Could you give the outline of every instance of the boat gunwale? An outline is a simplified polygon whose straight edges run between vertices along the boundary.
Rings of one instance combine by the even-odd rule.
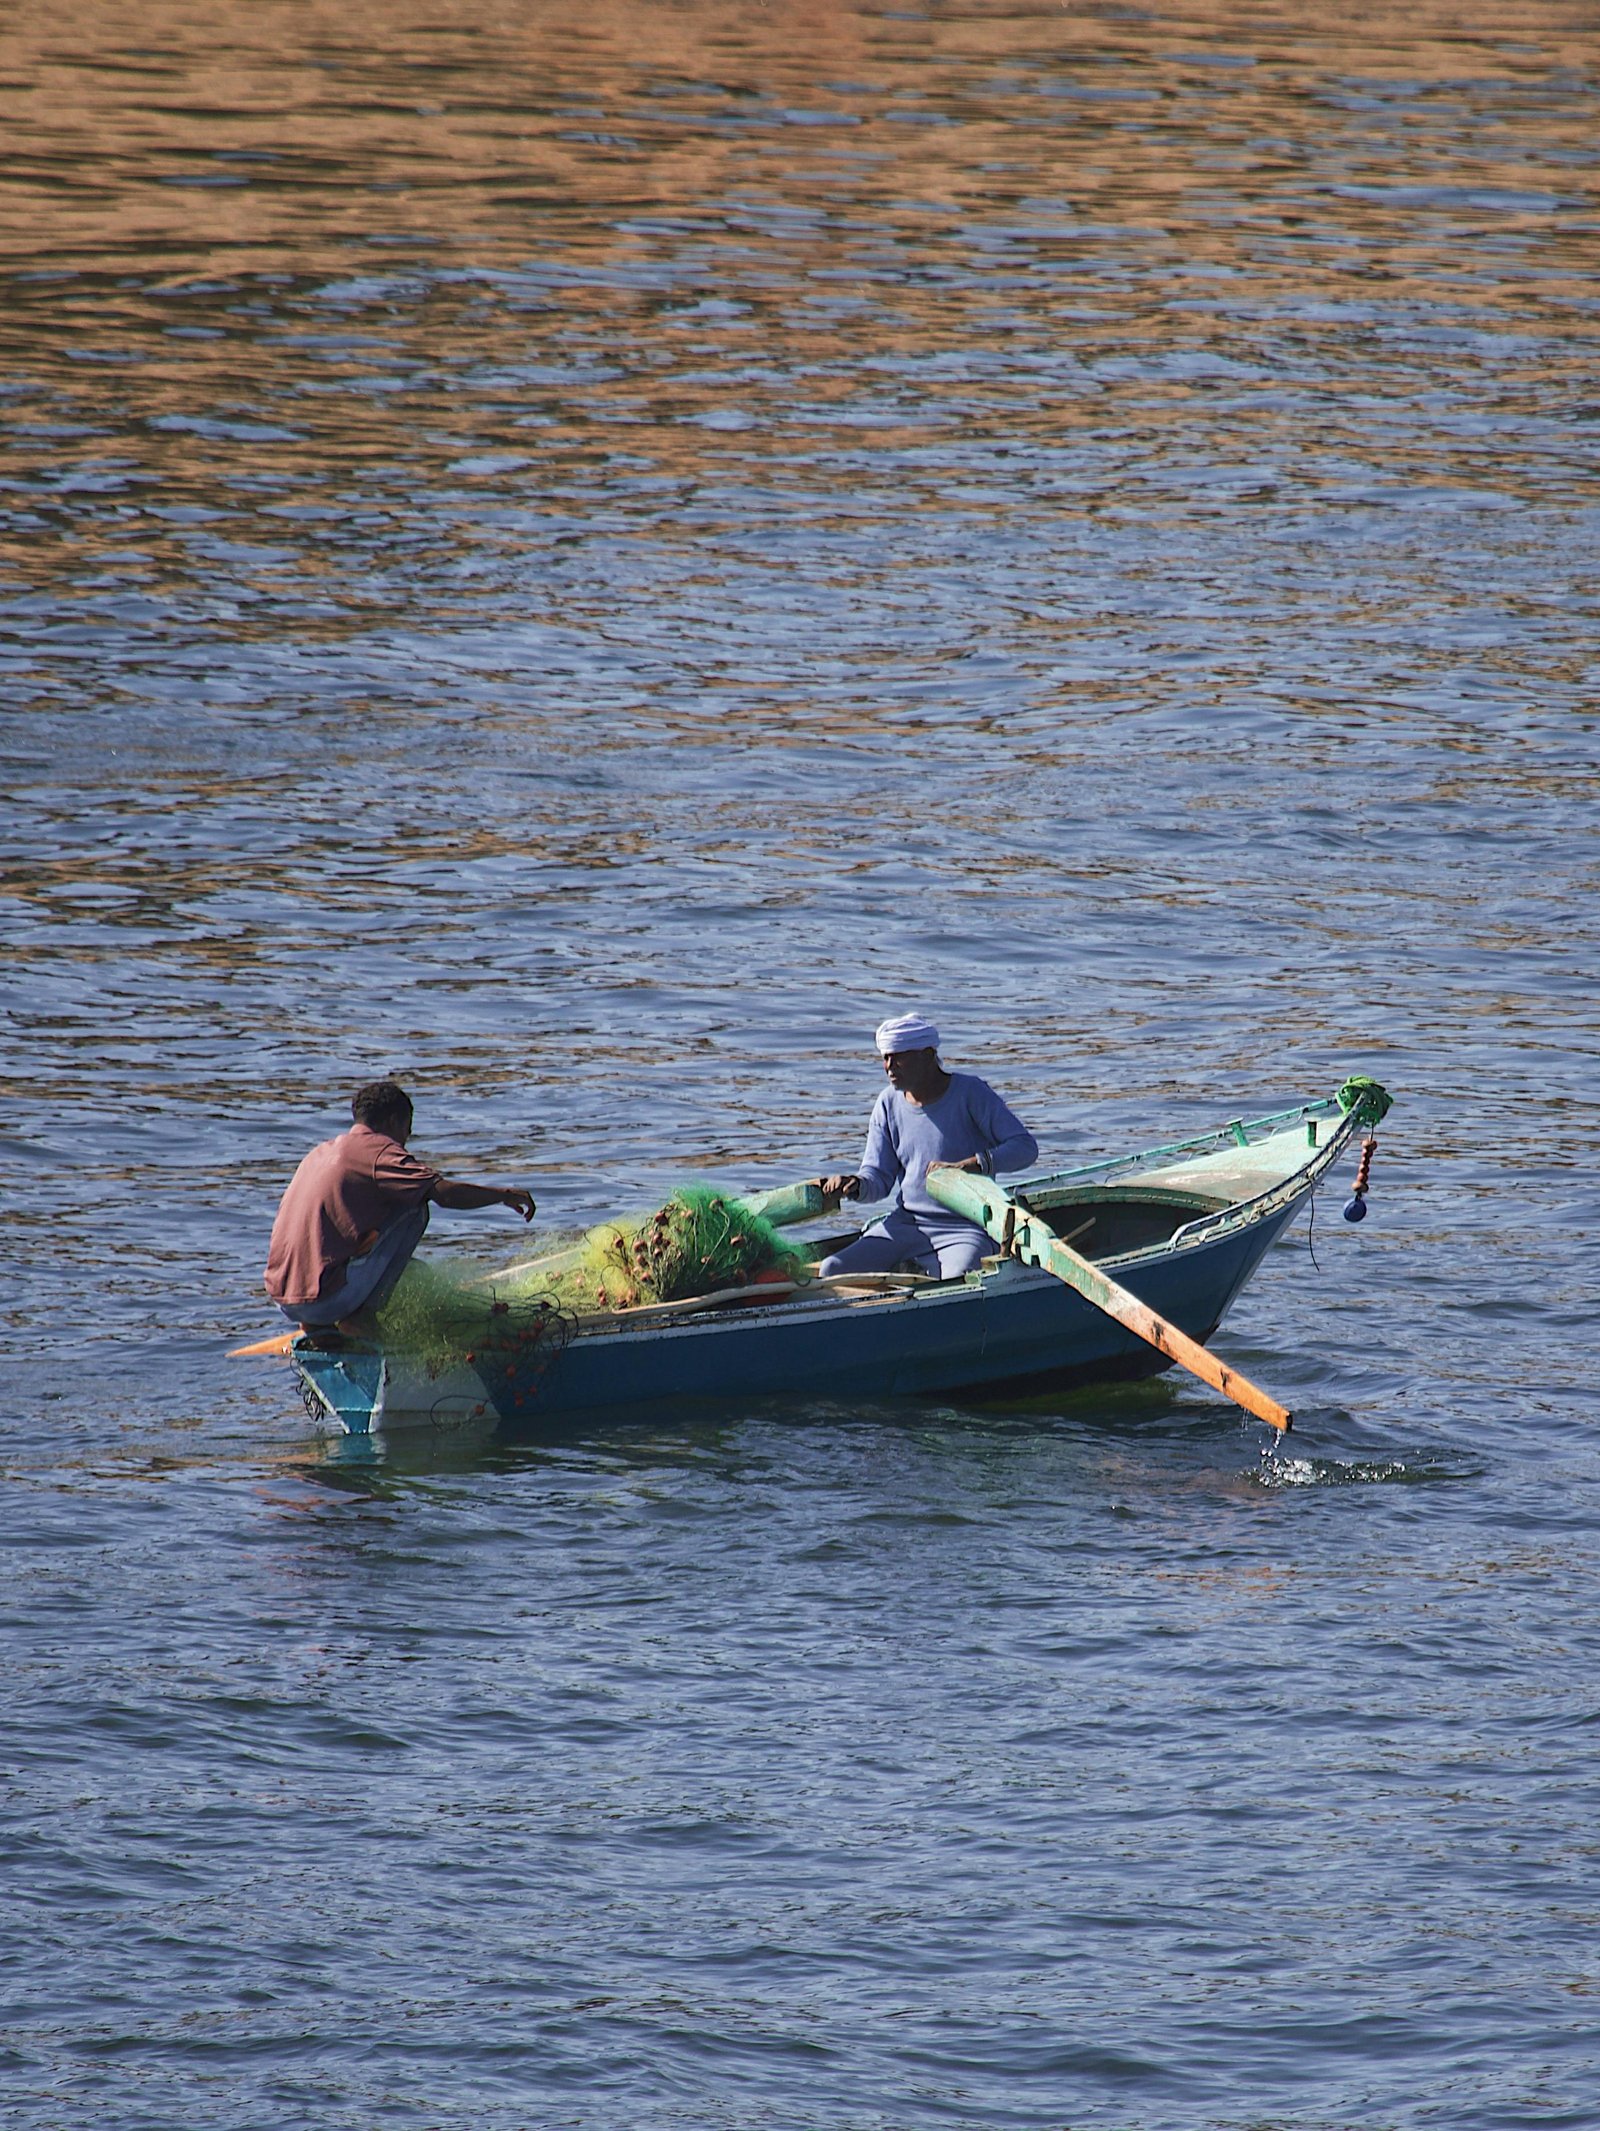
[[[1349,1129],[1334,1138],[1343,1142],[1356,1127],[1354,1112],[1344,1110],[1336,1094],[1318,1098],[1283,1111],[1268,1113],[1252,1119],[1235,1119],[1190,1138],[1057,1171],[1021,1178],[1014,1187],[1014,1192],[1041,1191],[1082,1178],[1107,1175],[1120,1170],[1136,1171],[1184,1155],[1199,1159],[1208,1153],[1233,1149],[1243,1152],[1258,1141],[1273,1137],[1301,1123],[1332,1119]]]
[[[1190,1254],[1269,1219],[1313,1190],[1360,1127],[1353,1113],[1343,1111],[1333,1096],[1259,1119],[1238,1120],[1196,1140],[1177,1144],[1180,1150],[1192,1150],[1195,1159],[1232,1146],[1241,1152],[1300,1123],[1332,1117],[1339,1126],[1308,1160],[1264,1190],[1240,1201],[1174,1185],[1151,1186],[1142,1192],[1134,1181],[1110,1188],[1166,1203],[1210,1199],[1213,1206],[1162,1240],[1092,1261],[1099,1268],[1125,1268]],[[873,1295],[808,1295],[804,1288],[764,1305],[756,1301],[734,1303],[721,1310],[660,1319],[649,1325],[584,1326],[575,1336],[586,1345],[597,1340],[652,1338],[676,1334],[716,1334],[768,1310],[856,1312],[863,1304],[893,1301],[927,1304],[978,1299],[997,1274],[1014,1268],[1029,1288],[1053,1283],[1055,1275],[996,1254],[981,1267],[957,1279]],[[1073,1190],[1092,1187],[1092,1173],[1147,1162],[1174,1149],[1158,1149],[1077,1170],[1023,1179],[1010,1191],[1028,1210],[1049,1211],[1037,1202],[1061,1186],[1060,1204],[1070,1204]],[[1260,1140],[1240,1142],[1235,1127],[1248,1132],[1260,1130]]]

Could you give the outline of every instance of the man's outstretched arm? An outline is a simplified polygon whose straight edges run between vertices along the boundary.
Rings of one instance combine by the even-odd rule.
[[[440,1178],[430,1194],[439,1206],[448,1210],[475,1210],[498,1205],[504,1206],[519,1213],[525,1222],[530,1221],[537,1207],[530,1193],[522,1188],[489,1186]]]

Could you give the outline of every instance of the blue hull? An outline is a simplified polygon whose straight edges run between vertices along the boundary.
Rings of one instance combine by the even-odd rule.
[[[593,1410],[671,1401],[796,1395],[861,1399],[1030,1391],[1154,1374],[1170,1366],[1165,1357],[1050,1276],[1008,1263],[959,1283],[912,1290],[874,1302],[754,1306],[672,1324],[576,1340],[541,1370],[513,1357],[424,1379],[379,1354],[295,1349],[294,1363],[330,1417],[354,1434],[380,1427],[490,1419],[519,1424],[552,1421]],[[1300,1203],[1298,1199],[1239,1230],[1118,1271],[1124,1285],[1196,1340],[1207,1339]]]

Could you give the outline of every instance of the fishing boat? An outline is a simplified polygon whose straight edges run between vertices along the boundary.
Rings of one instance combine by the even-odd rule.
[[[1357,1076],[1333,1095],[1255,1119],[1233,1119],[1197,1137],[999,1186],[949,1173],[968,1192],[960,1206],[985,1222],[998,1247],[976,1270],[949,1282],[906,1273],[758,1286],[647,1308],[552,1320],[557,1337],[490,1339],[440,1361],[365,1343],[296,1337],[288,1350],[312,1415],[350,1434],[478,1422],[518,1431],[576,1416],[671,1401],[794,1396],[866,1399],[1020,1395],[1154,1374],[1210,1339],[1268,1250],[1363,1130],[1369,1134],[1355,1205],[1363,1203],[1372,1134],[1390,1102],[1376,1082]],[[817,1234],[805,1247],[817,1259],[847,1242],[856,1231]],[[1229,1372],[1213,1360],[1211,1380],[1228,1389]],[[1148,1322],[1176,1334],[1163,1348]]]

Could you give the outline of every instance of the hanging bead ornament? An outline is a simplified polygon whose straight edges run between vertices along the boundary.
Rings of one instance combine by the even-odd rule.
[[[1377,1143],[1376,1136],[1370,1136],[1363,1141],[1359,1165],[1352,1196],[1343,1209],[1343,1217],[1347,1222],[1358,1223],[1365,1219],[1367,1212],[1366,1198],[1373,1158]]]

